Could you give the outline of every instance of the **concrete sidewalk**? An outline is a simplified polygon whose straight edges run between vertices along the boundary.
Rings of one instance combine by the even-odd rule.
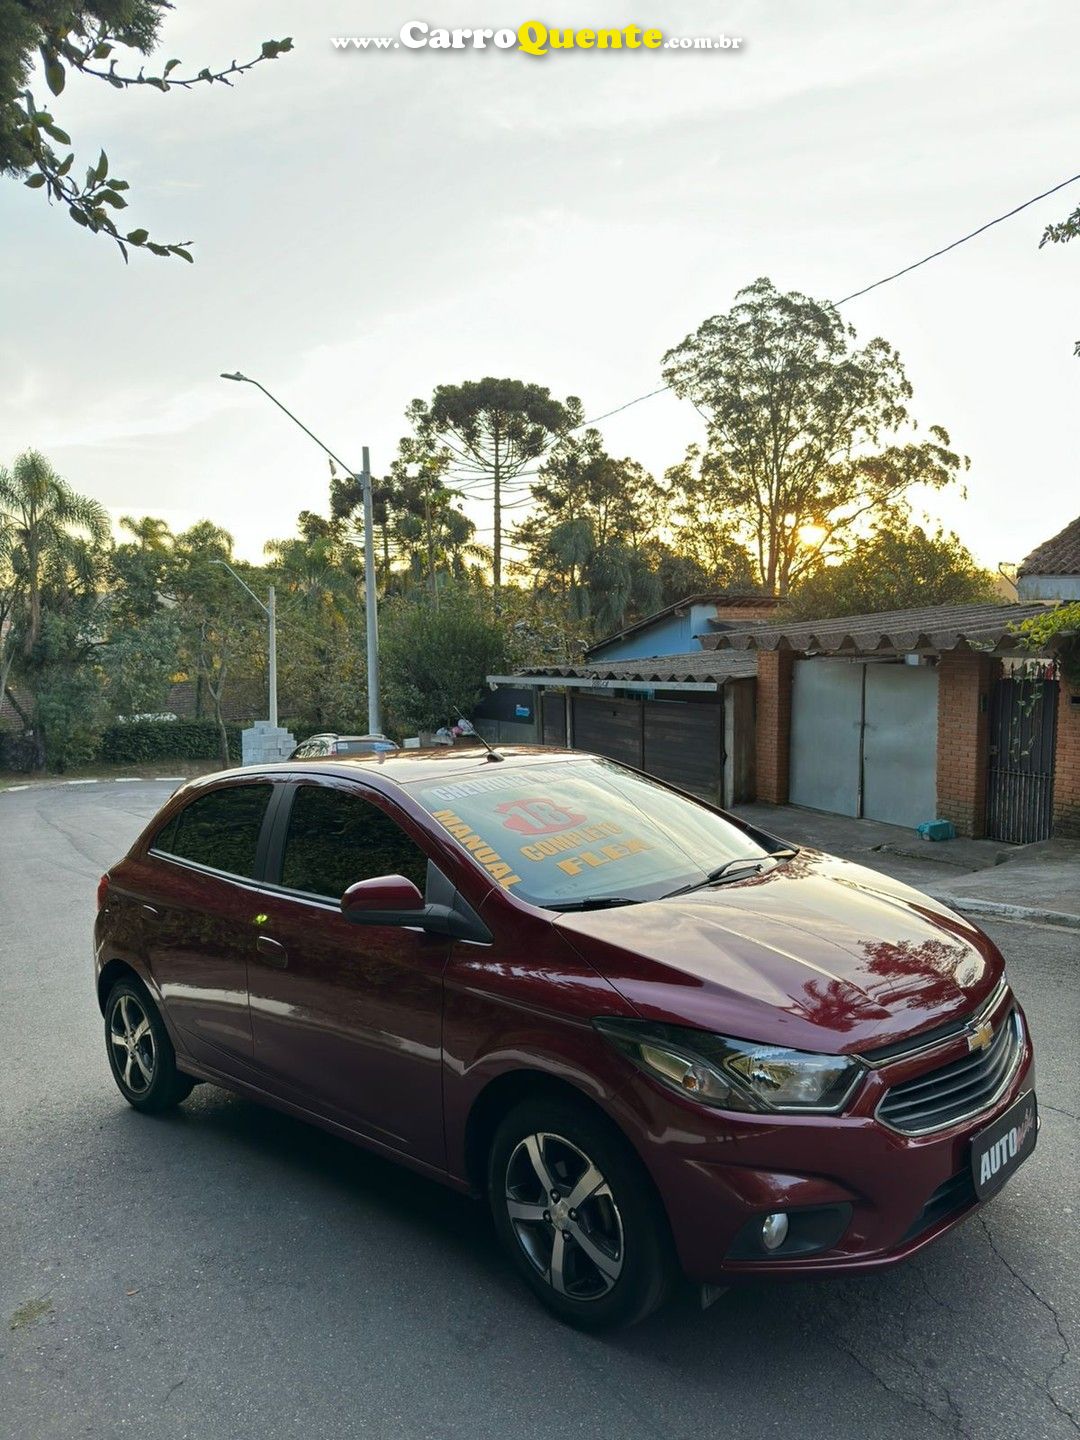
[[[944,842],[927,842],[906,828],[786,806],[755,804],[732,807],[739,816],[762,829],[796,843],[815,847],[890,875],[967,914],[1019,919],[1080,928],[1080,841],[1052,840],[1024,846],[1010,846],[997,841],[960,839]]]

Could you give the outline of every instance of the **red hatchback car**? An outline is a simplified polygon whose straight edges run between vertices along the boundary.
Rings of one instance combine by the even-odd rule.
[[[916,1253],[997,1191],[1034,1148],[1037,1123],[1031,1041],[996,947],[978,928],[927,897],[870,870],[779,841],[700,801],[610,761],[571,751],[518,748],[501,753],[449,750],[256,767],[213,775],[182,787],[101,883],[95,945],[97,990],[111,1070],[125,1099],[155,1112],[180,1102],[198,1080],[212,1081],[316,1123],[490,1202],[499,1237],[527,1284],[560,1317],[589,1329],[635,1321],[661,1303],[682,1272],[710,1298],[736,1277],[844,1274],[881,1268]]]

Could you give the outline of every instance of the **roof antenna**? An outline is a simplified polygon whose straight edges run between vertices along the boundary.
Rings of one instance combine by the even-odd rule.
[[[486,761],[490,763],[501,762],[506,758],[487,741],[474,726],[470,719],[471,732],[487,750]],[[465,712],[464,708],[455,706],[460,717],[465,717]]]

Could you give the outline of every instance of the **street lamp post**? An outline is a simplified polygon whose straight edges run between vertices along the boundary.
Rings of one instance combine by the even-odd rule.
[[[222,373],[221,378],[255,385],[329,456],[335,461],[355,480],[359,480],[363,497],[366,631],[368,698],[368,732],[373,735],[382,735],[380,699],[376,578],[374,547],[372,487],[368,446],[362,448],[363,468],[359,475],[337,455],[260,382],[238,372]]]
[[[224,568],[235,578],[264,612],[268,621],[268,665],[269,723],[275,731],[278,727],[277,643],[276,628],[276,593],[273,584],[268,587],[268,600],[265,604],[236,571],[224,560],[217,559],[210,562]]]

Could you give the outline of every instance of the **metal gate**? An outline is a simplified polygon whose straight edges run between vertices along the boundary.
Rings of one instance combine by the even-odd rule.
[[[993,686],[990,708],[987,826],[990,838],[1013,843],[1026,843],[1049,838],[1052,823],[1053,771],[1058,701],[1058,681],[1036,678],[1001,678]]]
[[[796,662],[793,678],[789,796],[792,803],[814,809],[912,827],[935,816],[936,800],[938,678],[936,669],[899,663],[871,663],[814,657]]]

